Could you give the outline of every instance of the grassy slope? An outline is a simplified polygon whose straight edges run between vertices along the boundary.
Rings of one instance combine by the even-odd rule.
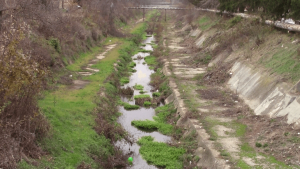
[[[53,132],[51,137],[44,139],[41,143],[42,147],[50,153],[52,157],[45,157],[42,164],[43,167],[50,166],[54,168],[73,168],[80,164],[83,161],[87,163],[93,163],[93,160],[88,156],[86,152],[92,149],[100,149],[100,147],[110,147],[109,140],[102,136],[98,136],[96,132],[93,129],[95,116],[91,113],[95,105],[93,102],[93,98],[98,91],[99,87],[110,73],[113,71],[113,63],[118,59],[118,49],[127,44],[123,42],[121,45],[109,52],[106,58],[102,60],[93,67],[97,68],[101,68],[101,71],[91,76],[83,78],[85,80],[89,80],[91,83],[81,90],[71,90],[66,86],[62,86],[56,91],[49,93],[47,93],[44,99],[39,101],[39,104],[45,115],[53,127]],[[75,70],[81,66],[94,56],[95,53],[89,55],[85,54],[86,57],[82,56],[80,59],[67,69]],[[95,51],[99,51],[99,49],[95,49]],[[97,164],[93,164],[94,168]]]
[[[95,115],[91,113],[96,106],[93,102],[95,96],[99,90],[100,86],[104,85],[104,81],[112,72],[113,68],[113,64],[118,59],[119,55],[118,50],[129,45],[129,41],[115,38],[108,38],[104,44],[107,45],[118,43],[117,47],[108,52],[105,58],[91,67],[100,69],[101,71],[83,79],[91,82],[81,90],[72,90],[65,86],[60,86],[59,89],[53,92],[46,92],[45,98],[39,101],[39,105],[52,126],[52,131],[50,136],[39,143],[41,147],[47,151],[50,155],[42,158],[40,166],[36,167],[29,165],[24,161],[20,163],[19,168],[44,168],[48,167],[53,168],[76,168],[81,162],[85,162],[87,164],[91,164],[93,168],[97,168],[97,164],[89,157],[87,152],[97,150],[101,150],[101,153],[106,154],[110,153],[112,146],[109,140],[103,136],[99,136],[94,130],[93,127],[95,123]],[[68,70],[73,71],[82,71],[81,68],[87,64],[89,60],[93,59],[103,48],[97,47],[92,49],[92,52],[83,54],[76,60],[74,64],[67,67]],[[137,30],[145,24],[143,23],[134,26],[133,30]]]

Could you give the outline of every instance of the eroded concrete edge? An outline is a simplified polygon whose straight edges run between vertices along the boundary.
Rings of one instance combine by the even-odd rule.
[[[185,106],[184,103],[184,99],[182,99],[182,98],[176,83],[175,82],[175,81],[169,76],[173,74],[171,72],[168,68],[168,64],[164,64],[163,71],[164,75],[169,77],[169,85],[172,91],[172,94],[164,101],[168,104],[173,102],[174,105],[177,110],[176,114],[181,117],[180,118],[176,125],[184,128],[189,130],[187,131],[190,131],[195,130],[197,134],[198,146],[199,146],[196,151],[194,155],[196,155],[200,157],[200,159],[197,164],[197,166],[202,167],[204,167],[216,169],[229,169],[231,165],[228,165],[224,159],[219,158],[220,156],[220,152],[215,149],[213,143],[213,141],[209,140],[210,137],[199,121],[194,119],[185,119],[185,116],[188,110]]]

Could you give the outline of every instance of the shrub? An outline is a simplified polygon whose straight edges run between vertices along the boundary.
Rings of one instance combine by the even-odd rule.
[[[259,148],[260,147],[262,147],[262,144],[258,142],[256,142],[255,146]]]
[[[223,151],[222,153],[221,151],[221,156],[227,156],[231,155],[227,152]]]
[[[61,49],[59,41],[57,38],[50,38],[49,41],[49,45],[51,45],[59,54],[61,51]]]

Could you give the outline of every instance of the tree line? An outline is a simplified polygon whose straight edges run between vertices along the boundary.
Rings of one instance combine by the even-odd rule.
[[[189,0],[189,2],[199,7],[203,7],[206,8],[208,7],[213,8],[217,8],[222,11],[235,12],[244,12],[244,9],[247,9],[247,11],[252,12],[261,12],[262,16],[266,16],[271,18],[269,19],[291,18],[296,19],[300,19],[300,1],[298,0]]]

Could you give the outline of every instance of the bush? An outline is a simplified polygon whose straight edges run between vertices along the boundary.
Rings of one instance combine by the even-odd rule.
[[[49,41],[49,45],[50,45],[59,53],[61,53],[61,49],[59,41],[57,38],[50,38]]]
[[[262,147],[262,144],[258,142],[256,142],[255,146],[259,148]]]

